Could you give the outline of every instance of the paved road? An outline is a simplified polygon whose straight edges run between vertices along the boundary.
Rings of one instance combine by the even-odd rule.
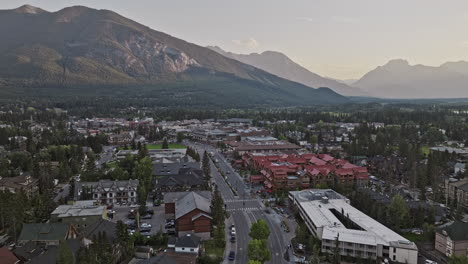
[[[226,254],[231,250],[236,251],[236,258],[235,263],[243,264],[248,262],[247,250],[247,246],[250,239],[248,235],[252,223],[260,219],[265,220],[269,226],[271,233],[268,242],[269,247],[272,254],[270,263],[275,264],[288,263],[284,260],[283,255],[289,242],[280,227],[281,221],[281,217],[272,211],[266,208],[260,200],[250,198],[250,191],[242,179],[221,155],[216,149],[210,146],[198,144],[191,144],[191,146],[196,148],[202,156],[204,150],[213,153],[213,159],[217,160],[217,164],[226,176],[228,181],[233,187],[237,191],[237,195],[234,194],[212,162],[211,165],[212,177],[219,189],[227,206],[227,210],[231,216],[227,220],[227,230],[233,222],[236,227],[236,243],[233,244],[227,241]],[[226,239],[229,240],[229,234]]]
[[[70,188],[70,184],[66,184],[62,189],[64,190],[60,192],[59,192],[53,200],[57,203],[61,198],[65,198],[64,199],[69,195]]]

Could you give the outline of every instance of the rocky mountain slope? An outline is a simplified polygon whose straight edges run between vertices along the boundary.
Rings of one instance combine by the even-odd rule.
[[[89,91],[93,93],[112,94],[113,89],[128,92],[135,91],[155,94],[162,88],[168,96],[185,96],[188,103],[193,97],[203,101],[204,96],[208,98],[214,93],[219,94],[213,103],[224,100],[234,103],[245,96],[253,96],[254,98],[238,101],[242,103],[248,101],[253,104],[308,105],[312,104],[345,103],[348,99],[327,89],[312,89],[301,84],[286,80],[251,66],[225,57],[207,48],[199,46],[154,30],[108,10],[98,10],[80,6],[69,7],[56,12],[49,12],[36,7],[27,5],[13,10],[0,10],[0,34],[3,38],[0,42],[0,92],[9,95],[21,95],[22,91],[40,95],[55,89],[58,95],[82,94]]]

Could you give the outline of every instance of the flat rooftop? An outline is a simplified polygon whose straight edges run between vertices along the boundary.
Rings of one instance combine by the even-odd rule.
[[[322,227],[324,228],[320,239],[335,240],[339,234],[339,241],[369,245],[375,245],[379,244],[387,246],[394,245],[402,245],[398,247],[410,248],[417,250],[415,244],[360,211],[349,204],[349,200],[345,197],[331,190],[302,190],[304,191],[290,192],[296,199],[300,206],[317,228]],[[354,228],[345,226],[338,216],[341,218],[345,217],[352,221]]]
[[[52,215],[57,215],[57,217],[62,218],[68,217],[85,216],[96,216],[103,215],[104,211],[106,210],[106,206],[87,206],[67,205],[59,205],[52,213]]]

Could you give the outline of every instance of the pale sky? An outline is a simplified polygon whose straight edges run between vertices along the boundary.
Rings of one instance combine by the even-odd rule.
[[[56,11],[66,6],[81,5],[101,9],[110,9],[154,29],[203,46],[210,45],[217,45],[226,50],[238,53],[261,52],[267,50],[280,51],[308,69],[321,75],[339,79],[349,79],[358,78],[376,66],[385,64],[388,60],[399,58],[406,59],[412,64],[422,64],[436,66],[448,61],[468,60],[468,0],[289,0],[152,0],[32,0],[28,2],[13,0],[1,0],[0,9],[16,8],[24,4],[30,4],[51,11]]]

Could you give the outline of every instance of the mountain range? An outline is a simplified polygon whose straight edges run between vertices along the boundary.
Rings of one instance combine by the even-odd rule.
[[[80,6],[65,8],[56,12],[50,12],[28,5],[9,10],[0,10],[0,70],[0,93],[5,96],[21,96],[25,95],[40,96],[92,95],[115,96],[140,96],[144,98],[157,98],[156,102],[168,104],[237,106],[248,105],[257,105],[280,106],[346,103],[349,99],[327,88],[314,89],[306,85],[286,79],[258,68],[224,56],[208,48],[199,46],[152,29],[108,10],[98,10]]]
[[[398,59],[389,61],[386,65],[380,66],[364,75],[362,78],[352,84],[353,86],[358,87],[373,96],[388,98],[468,98],[468,62],[464,61],[454,62],[447,62],[437,67],[421,65],[410,65],[407,60]]]
[[[327,87],[340,94],[347,96],[365,96],[367,94],[358,88],[347,85],[345,82],[323,77],[310,71],[292,60],[284,54],[276,51],[265,51],[261,53],[239,54],[225,51],[217,46],[209,46],[209,48],[225,56],[261,69],[285,79],[293,81],[312,87]]]

